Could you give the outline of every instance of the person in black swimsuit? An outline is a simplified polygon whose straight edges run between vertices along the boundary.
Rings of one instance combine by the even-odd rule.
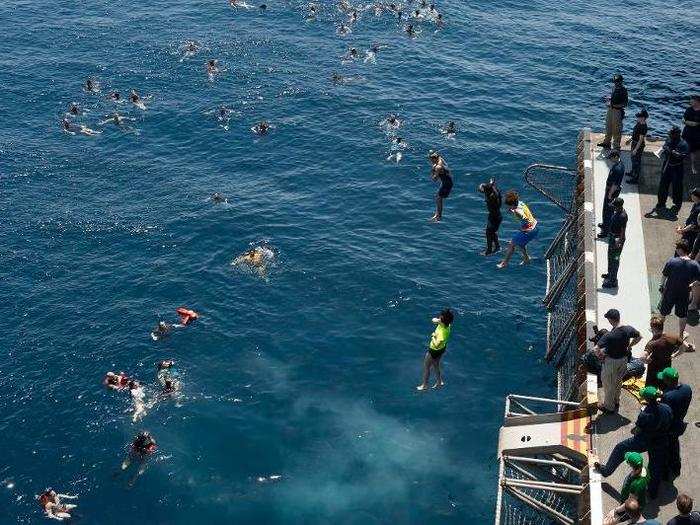
[[[691,98],[691,104],[686,110],[683,118],[684,126],[682,134],[682,138],[688,143],[690,152],[691,170],[693,175],[697,174],[696,166],[697,156],[697,152],[700,151],[700,95],[693,95]]]
[[[441,184],[436,196],[436,213],[431,217],[431,221],[438,222],[442,219],[443,204],[443,200],[449,196],[453,186],[453,180],[446,162],[438,153],[433,151],[429,155],[429,159],[432,165],[431,172],[431,178],[435,181],[439,179]]]
[[[503,219],[501,211],[502,199],[501,192],[497,187],[493,178],[487,183],[483,183],[479,185],[478,191],[484,194],[484,196],[488,212],[488,218],[485,233],[487,246],[482,255],[486,256],[500,251],[500,246],[498,236],[498,230]]]

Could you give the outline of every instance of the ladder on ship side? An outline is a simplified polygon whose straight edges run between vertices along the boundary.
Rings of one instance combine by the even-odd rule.
[[[495,525],[548,525],[552,524],[573,525],[580,523],[580,516],[585,516],[587,457],[590,441],[589,429],[590,421],[588,413],[579,403],[511,394],[506,399],[505,418],[499,434],[499,482],[495,518]],[[564,405],[566,410],[559,412],[555,410]]]

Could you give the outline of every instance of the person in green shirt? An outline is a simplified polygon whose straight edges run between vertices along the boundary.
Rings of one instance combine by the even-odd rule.
[[[643,509],[646,503],[647,493],[647,487],[649,479],[647,471],[644,467],[643,458],[639,452],[627,452],[625,455],[625,460],[632,470],[626,477],[623,484],[621,492],[621,499],[624,501],[631,495],[635,497],[639,503],[641,509]]]
[[[451,325],[454,319],[454,315],[450,309],[445,309],[440,312],[439,316],[431,321],[437,325],[430,339],[428,350],[425,355],[423,376],[423,380],[421,384],[417,386],[417,391],[425,391],[428,386],[428,382],[430,378],[431,368],[435,368],[436,378],[436,382],[432,388],[438,388],[443,386],[442,375],[440,365],[441,356],[445,353],[451,332]]]

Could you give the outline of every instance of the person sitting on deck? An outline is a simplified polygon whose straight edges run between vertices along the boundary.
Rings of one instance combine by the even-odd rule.
[[[673,415],[671,409],[667,404],[658,402],[659,390],[651,386],[640,389],[639,397],[647,403],[638,415],[635,426],[631,431],[633,436],[625,439],[615,445],[606,463],[595,462],[594,467],[605,477],[611,476],[622,462],[627,452],[649,452],[649,476],[648,494],[651,499],[656,499],[661,479],[666,476],[668,443],[668,434],[671,427]]]
[[[622,504],[610,511],[604,520],[604,524],[613,525],[623,523],[626,515],[626,504],[631,498],[637,502],[639,509],[643,509],[646,504],[647,495],[648,475],[647,471],[644,467],[642,454],[635,452],[628,452],[624,455],[626,463],[631,467],[631,472],[626,476],[620,493]]]
[[[505,202],[509,209],[509,212],[520,222],[520,228],[512,237],[503,260],[496,266],[500,269],[506,268],[514,252],[516,246],[522,251],[523,259],[521,265],[529,264],[530,260],[526,247],[529,242],[537,237],[539,232],[538,227],[538,223],[527,204],[521,201],[517,192],[513,190],[506,193]]]

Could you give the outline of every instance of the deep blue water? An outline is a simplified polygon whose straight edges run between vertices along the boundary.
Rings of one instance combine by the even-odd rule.
[[[446,25],[440,33],[426,22],[416,39],[405,37],[393,17],[365,12],[344,39],[334,29],[346,16],[326,2],[316,22],[306,22],[304,3],[269,0],[267,11],[231,9],[225,0],[166,2],[11,0],[0,5],[5,46],[0,58],[0,218],[0,314],[6,322],[0,349],[1,523],[36,523],[43,519],[33,496],[47,486],[80,494],[76,523],[188,524],[193,523],[489,523],[495,503],[497,434],[506,393],[553,394],[552,372],[544,365],[543,250],[559,228],[561,213],[522,183],[522,170],[534,161],[573,165],[576,134],[582,126],[600,127],[609,78],[617,70],[626,76],[633,109],[648,106],[653,132],[662,133],[681,117],[689,92],[698,91],[698,21],[691,21],[691,2],[635,1],[441,1]],[[541,222],[542,237],[531,245],[537,259],[531,267],[495,271],[496,260],[480,258],[485,212],[475,186],[493,175],[503,188],[519,188]],[[104,390],[100,381],[107,370],[123,370],[143,380],[155,392],[154,361],[175,358],[184,381],[182,406],[160,402],[138,425],[131,424],[128,395]],[[446,389],[421,395],[415,392],[432,315],[449,304],[458,314],[445,363]],[[160,451],[131,489],[118,471],[126,445],[140,428],[152,431]],[[449,162],[457,182],[440,225],[429,224],[435,188],[429,179],[426,153],[438,148]],[[134,118],[138,134],[95,124],[114,107],[104,99],[111,88],[126,94],[131,87],[152,98],[145,113],[125,103],[119,111]],[[236,271],[229,264],[236,255],[265,239],[280,252],[267,281]],[[202,319],[163,342],[152,342],[148,331],[182,304],[199,310]],[[406,121],[400,133],[410,145],[399,165],[387,163],[388,142],[378,123],[393,111]],[[105,132],[95,138],[62,133],[58,121],[72,100],[90,111],[77,120]],[[349,45],[365,50],[373,41],[383,45],[375,63],[340,64]],[[227,132],[207,112],[223,103],[235,110]],[[227,71],[209,83],[203,67],[207,58],[217,58]],[[268,137],[255,138],[248,129],[262,118],[276,126]],[[182,62],[179,47],[192,38],[206,49]],[[459,124],[456,141],[441,136],[438,126],[451,118]],[[80,88],[88,76],[101,81],[101,94],[87,94]],[[330,82],[332,72],[363,77],[339,86]],[[230,204],[216,205],[207,199],[215,190],[228,196]],[[275,484],[257,479],[280,474]]]

